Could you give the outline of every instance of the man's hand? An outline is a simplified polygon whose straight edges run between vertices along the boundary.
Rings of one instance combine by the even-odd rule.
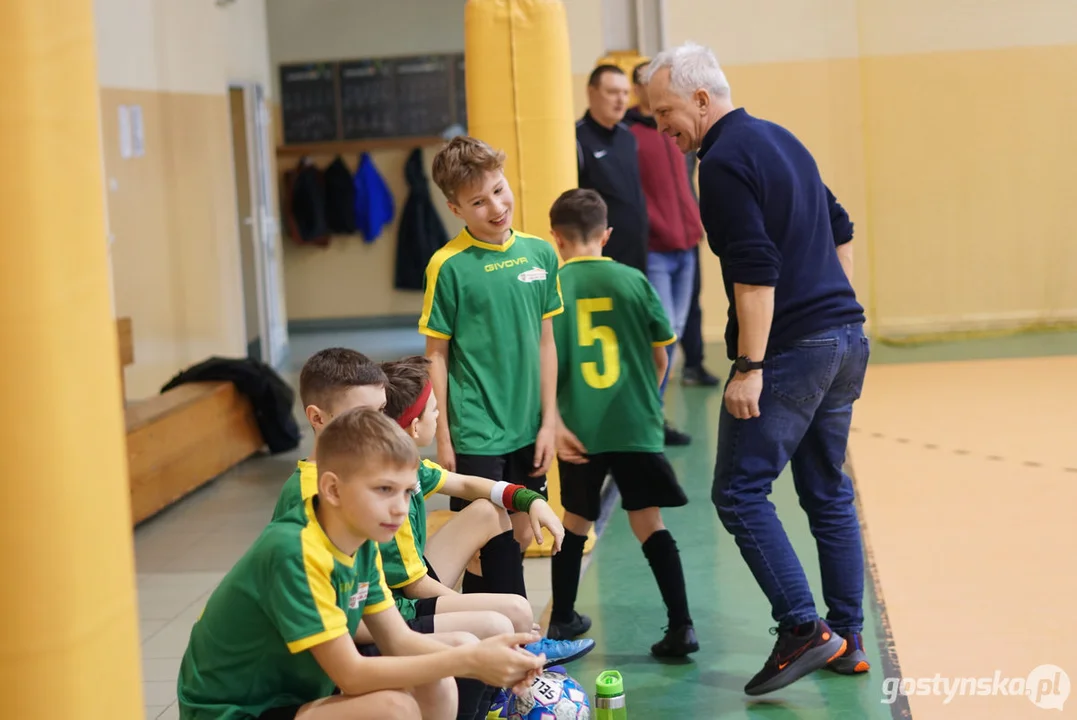
[[[565,532],[561,521],[545,501],[535,500],[530,507],[529,514],[532,529],[536,541],[541,544],[544,540],[542,528],[548,529],[553,534],[553,555],[560,551]]]
[[[466,676],[474,678],[494,687],[512,688],[517,694],[522,694],[529,686],[531,681],[540,674],[545,661],[545,655],[533,655],[520,646],[537,641],[540,637],[538,633],[501,634],[487,639],[466,648],[468,655],[468,666]]]
[[[437,461],[439,465],[449,472],[455,472],[456,467],[455,458],[455,453],[451,438],[447,436],[437,438]]]
[[[763,386],[763,375],[761,370],[756,370],[746,373],[737,372],[726,385],[724,396],[726,408],[735,418],[743,420],[760,417],[759,401]]]
[[[542,426],[537,435],[535,444],[534,467],[531,477],[538,477],[548,472],[556,453],[555,440],[556,438],[554,428],[547,426]]]
[[[558,456],[561,460],[575,464],[584,464],[588,462],[587,451],[585,447],[576,435],[564,425],[560,425],[558,429],[556,438],[557,452]]]

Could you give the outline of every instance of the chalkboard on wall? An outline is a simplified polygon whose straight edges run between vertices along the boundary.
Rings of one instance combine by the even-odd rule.
[[[345,140],[393,137],[400,134],[396,126],[395,77],[393,61],[369,59],[340,62],[340,87],[342,115],[342,135]]]
[[[281,104],[285,144],[334,141],[338,138],[338,111],[335,63],[306,63],[302,64],[283,65],[280,68]]]
[[[453,123],[451,84],[452,63],[449,57],[441,55],[403,57],[394,61],[395,77],[397,135],[402,136],[430,136],[439,135]]]
[[[280,66],[284,145],[326,142],[438,136],[455,124],[467,127],[466,95],[463,53],[384,58],[350,59],[333,62],[289,64]]]

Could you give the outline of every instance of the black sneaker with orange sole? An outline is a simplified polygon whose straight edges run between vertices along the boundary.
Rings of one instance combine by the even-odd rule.
[[[846,640],[847,645],[843,654],[833,660],[827,665],[827,669],[840,674],[853,675],[864,673],[871,669],[863,645],[862,635],[858,633],[841,633],[842,637]]]
[[[824,620],[819,619],[787,630],[774,628],[770,631],[778,636],[773,651],[763,667],[745,686],[745,693],[752,696],[763,695],[783,688],[811,673],[826,666],[845,652],[847,643],[843,637],[832,632]]]

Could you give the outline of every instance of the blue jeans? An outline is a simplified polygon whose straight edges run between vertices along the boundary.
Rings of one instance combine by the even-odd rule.
[[[843,471],[854,401],[861,395],[870,349],[861,324],[820,332],[777,350],[765,359],[759,418],[737,420],[722,406],[712,498],[724,527],[733,535],[742,555],[771,604],[773,618],[782,629],[817,619],[818,615],[805,573],[768,497],[772,483],[790,462],[794,485],[817,545],[824,599],[828,609],[827,622],[836,633],[861,632],[863,625],[864,566],[861,537],[851,480]]]
[[[690,249],[666,252],[648,252],[647,275],[650,282],[656,291],[672,327],[679,339],[683,334],[691,302],[697,257]],[[663,396],[670,373],[676,342],[666,347],[670,362],[661,385],[660,391]]]

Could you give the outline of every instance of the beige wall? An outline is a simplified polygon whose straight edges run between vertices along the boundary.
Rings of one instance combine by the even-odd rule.
[[[213,354],[243,356],[246,350],[229,112],[226,92],[230,81],[269,82],[264,4],[246,0],[220,9],[210,2],[147,3],[142,0],[99,0],[95,3],[104,154],[116,313],[133,319],[136,364],[126,369],[128,397],[152,395],[176,372]],[[118,106],[133,103],[142,107],[145,132],[145,156],[123,159],[120,153]]]
[[[1070,209],[1077,198],[1071,170],[1077,163],[1077,135],[1066,130],[1077,108],[1072,78],[1077,77],[1077,4],[1064,0],[941,3],[925,0],[895,4],[886,0],[764,0],[744,4],[733,0],[672,0],[668,2],[669,42],[695,41],[712,46],[730,76],[735,102],[754,114],[786,125],[811,148],[827,181],[850,212],[858,230],[856,286],[877,336],[909,336],[1077,319],[1077,286],[1068,279],[1077,276],[1077,220]],[[707,338],[719,338],[725,304],[717,259],[704,252],[704,319]]]

